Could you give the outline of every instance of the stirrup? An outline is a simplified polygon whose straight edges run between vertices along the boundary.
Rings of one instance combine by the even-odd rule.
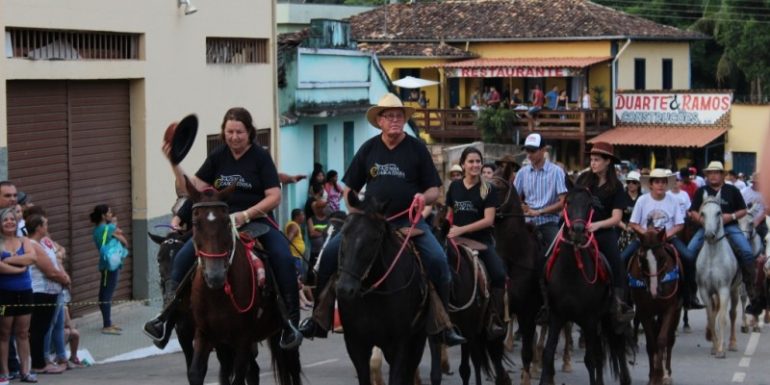
[[[280,348],[284,350],[291,350],[297,348],[302,342],[303,338],[303,334],[289,321],[285,327],[282,330],[279,343]],[[284,341],[289,337],[288,334],[290,334],[293,340],[288,343]]]
[[[467,341],[459,332],[456,326],[451,327],[446,329],[442,331],[441,335],[444,343],[449,347],[458,345],[466,343]]]
[[[299,330],[305,338],[311,339],[316,338],[328,338],[328,331],[325,330],[311,317],[306,318],[300,323]]]
[[[164,341],[168,335],[169,331],[167,327],[168,322],[161,321],[157,317],[147,322],[146,322],[142,330],[144,334],[148,337],[155,343],[160,343]],[[161,331],[160,337],[153,333],[158,332],[158,326],[160,326]],[[165,346],[165,342],[163,345]]]

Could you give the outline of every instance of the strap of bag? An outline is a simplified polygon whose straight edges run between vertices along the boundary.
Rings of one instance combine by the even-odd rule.
[[[106,244],[108,231],[108,225],[105,225],[104,234],[103,232],[102,242],[101,246],[103,247]]]

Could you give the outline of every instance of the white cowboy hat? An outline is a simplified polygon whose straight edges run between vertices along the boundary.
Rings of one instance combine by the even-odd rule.
[[[451,176],[452,173],[456,172],[463,173],[463,169],[462,168],[459,164],[455,164],[449,169],[448,174]]]
[[[670,170],[666,169],[657,169],[652,170],[649,175],[642,175],[640,181],[643,188],[649,189],[651,179],[667,179],[667,190],[671,189],[676,181],[676,176]]]
[[[630,171],[625,178],[627,182],[629,181],[633,181],[640,182],[641,174],[637,171]]]
[[[366,117],[370,124],[376,128],[380,129],[376,118],[385,110],[392,109],[401,109],[405,116],[405,121],[411,117],[416,110],[413,108],[404,106],[401,100],[393,93],[386,93],[379,101],[377,105],[371,107],[367,110]]]
[[[701,171],[705,172],[712,171],[717,171],[724,172],[724,167],[722,163],[723,162],[715,161],[711,161],[708,165],[708,166]]]

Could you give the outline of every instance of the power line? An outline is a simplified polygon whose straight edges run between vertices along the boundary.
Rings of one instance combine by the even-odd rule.
[[[735,10],[764,10],[770,12],[770,6],[747,6],[727,5],[720,2],[720,4],[702,4],[698,5],[686,3],[681,3],[677,4],[676,1],[666,0],[666,4],[662,4],[658,3],[659,5],[669,7],[677,7],[690,9],[695,8],[701,10],[710,8],[715,9],[721,9],[726,6]],[[645,7],[653,4],[649,2],[642,3],[632,0],[612,0],[611,4],[621,3],[628,4],[628,6],[634,6]],[[608,7],[618,9],[607,3],[595,3]],[[746,12],[750,14],[754,12]]]

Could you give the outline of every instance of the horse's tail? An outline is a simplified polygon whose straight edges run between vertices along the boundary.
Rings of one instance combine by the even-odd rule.
[[[608,361],[610,371],[614,378],[618,378],[622,373],[621,369],[627,365],[628,360],[635,361],[636,347],[633,338],[633,334],[632,330],[628,330],[621,334],[615,333],[613,329],[613,322],[610,315],[604,315],[602,325],[602,350],[605,357]]]
[[[493,341],[488,341],[484,335],[482,344],[481,367],[484,373],[488,376],[496,379],[503,375],[503,373],[496,373],[494,369],[493,361],[498,360],[505,366],[511,366],[516,365],[505,349],[504,340],[502,339],[496,339]]]
[[[274,376],[276,383],[282,385],[299,385],[302,383],[301,376],[301,365],[300,361],[299,348],[287,350],[282,349],[279,345],[280,337],[280,333],[276,333],[268,339],[268,343],[271,353],[271,363],[273,368]]]

